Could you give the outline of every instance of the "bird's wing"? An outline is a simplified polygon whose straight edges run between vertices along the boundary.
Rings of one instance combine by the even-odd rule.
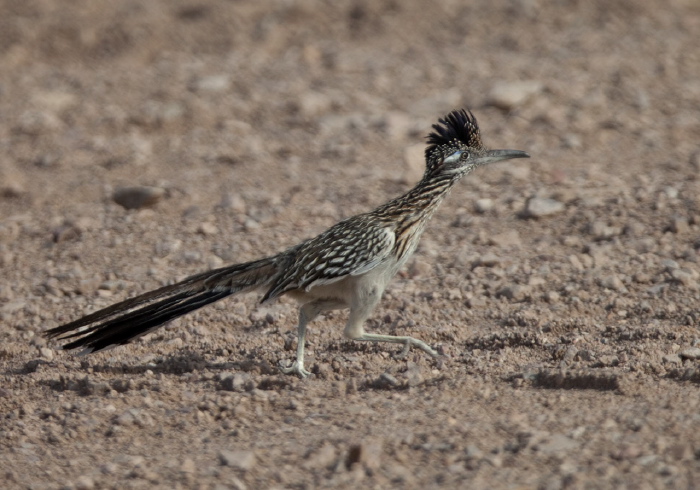
[[[279,274],[262,301],[272,299],[292,289],[310,290],[314,287],[335,282],[349,276],[361,275],[373,269],[381,263],[391,254],[396,238],[393,229],[361,215],[339,223],[320,235],[306,242],[293,252],[295,256],[286,270]]]

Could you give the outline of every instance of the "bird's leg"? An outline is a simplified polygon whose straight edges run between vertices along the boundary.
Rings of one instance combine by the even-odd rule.
[[[440,355],[424,342],[409,336],[397,336],[365,333],[363,325],[380,299],[383,291],[378,288],[368,288],[361,294],[356,297],[351,307],[350,314],[344,332],[345,337],[353,340],[362,341],[395,343],[404,344],[404,348],[396,357],[400,359],[406,356],[411,346],[419,348],[434,358]]]
[[[395,356],[398,359],[404,359],[412,346],[420,349],[433,357],[439,357],[438,352],[422,341],[409,336],[398,336],[363,333],[359,338],[353,339],[355,340],[362,341],[397,343],[404,344],[403,350]]]
[[[304,355],[306,328],[307,324],[315,318],[319,313],[318,309],[311,303],[306,304],[301,306],[299,312],[298,337],[298,341],[296,359],[290,366],[286,367],[280,366],[280,370],[285,374],[296,374],[303,378],[308,377],[311,373],[304,368]]]

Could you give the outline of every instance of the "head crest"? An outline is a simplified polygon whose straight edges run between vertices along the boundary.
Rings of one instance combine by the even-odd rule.
[[[438,124],[431,126],[435,130],[427,136],[429,146],[426,148],[426,157],[430,157],[436,149],[447,146],[460,147],[458,146],[482,149],[483,147],[480,136],[480,132],[476,119],[472,113],[464,109],[453,111],[439,120]]]

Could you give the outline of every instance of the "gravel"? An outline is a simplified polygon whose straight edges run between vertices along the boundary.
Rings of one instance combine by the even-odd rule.
[[[592,2],[497,2],[424,5],[419,2],[277,2],[274,9],[262,2],[65,2],[4,2],[0,22],[0,329],[0,450],[3,488],[693,488],[700,473],[699,383],[700,219],[697,18],[692,2],[671,1],[667,8],[642,0],[629,7]],[[406,191],[423,175],[424,138],[439,117],[460,106],[475,111],[486,147],[523,149],[533,156],[476,169],[457,184],[431,221],[413,259],[399,272],[365,326],[369,332],[419,337],[443,354],[435,360],[414,348],[398,360],[403,346],[353,342],[342,336],[348,312],[332,311],[313,321],[307,333],[307,367],[314,375],[305,381],[279,372],[295,355],[297,308],[290,298],[260,306],[258,294],[236,296],[183,317],[129,345],[82,358],[41,337],[40,331],[211,267],[252,260],[285,249],[347,217],[368,210]]]

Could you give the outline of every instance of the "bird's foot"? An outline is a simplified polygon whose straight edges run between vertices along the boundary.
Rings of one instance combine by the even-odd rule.
[[[303,378],[307,377],[312,374],[304,368],[303,362],[299,363],[296,359],[291,365],[287,367],[280,365],[279,368],[282,373],[287,374],[296,374]]]
[[[435,358],[441,355],[424,342],[414,338],[410,337],[403,338],[404,348],[393,357],[397,360],[401,360],[405,359],[409,352],[412,346],[418,348],[422,350],[431,356]]]

